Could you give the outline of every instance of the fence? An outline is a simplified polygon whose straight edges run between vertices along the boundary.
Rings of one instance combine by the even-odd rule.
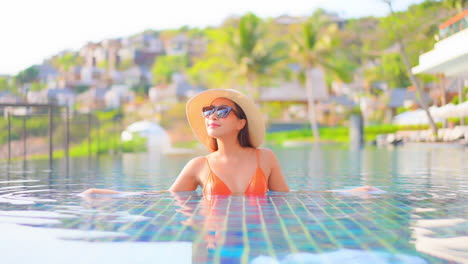
[[[62,150],[67,163],[69,159],[71,144],[81,144],[84,148],[87,143],[87,154],[90,158],[93,153],[98,154],[101,148],[101,124],[107,126],[106,133],[106,141],[108,145],[110,138],[114,145],[111,149],[116,149],[118,135],[122,128],[122,118],[121,114],[114,112],[110,113],[107,117],[101,118],[97,115],[93,113],[77,113],[72,111],[66,106],[60,106],[53,104],[32,104],[24,103],[14,104],[2,103],[0,106],[0,112],[3,112],[4,118],[0,125],[1,130],[0,137],[0,154],[10,162],[12,158],[21,157],[25,160],[30,155],[48,153],[49,167],[53,167],[54,152],[58,150]]]

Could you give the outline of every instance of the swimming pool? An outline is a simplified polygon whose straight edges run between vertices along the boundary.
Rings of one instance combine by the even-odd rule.
[[[203,197],[200,191],[172,195],[168,193],[141,195],[106,196],[93,199],[85,199],[75,195],[89,187],[99,187],[130,191],[162,190],[169,187],[183,165],[197,153],[173,155],[137,154],[71,159],[67,167],[65,161],[55,161],[55,170],[49,171],[47,161],[16,162],[11,164],[0,163],[0,257],[3,263],[43,262],[48,263],[139,263],[460,263],[468,261],[468,215],[467,204],[468,182],[468,148],[417,144],[392,149],[370,147],[354,149],[339,145],[323,145],[274,148],[281,163],[292,193],[270,193],[263,197],[229,196]],[[383,189],[383,193],[361,193],[351,194],[339,191],[362,185],[371,185]]]

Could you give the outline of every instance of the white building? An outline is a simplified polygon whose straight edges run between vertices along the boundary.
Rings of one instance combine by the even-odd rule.
[[[423,73],[428,74],[442,74],[447,77],[462,77],[466,78],[468,75],[468,9],[463,12],[451,18],[446,22],[439,26],[439,36],[440,40],[436,43],[433,50],[432,50],[419,56],[419,65],[411,69],[414,74],[419,74]]]
[[[106,92],[104,98],[105,99],[106,107],[111,109],[115,109],[121,107],[123,103],[128,102],[130,102],[134,100],[135,96],[134,92],[130,90],[129,86],[125,85],[114,85],[107,91]]]

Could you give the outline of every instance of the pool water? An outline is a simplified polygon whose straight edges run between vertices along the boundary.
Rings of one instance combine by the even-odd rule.
[[[117,189],[125,192],[163,190],[168,188],[187,161],[201,153],[160,155],[156,153],[107,156],[54,161],[54,170],[48,170],[48,161],[36,161],[0,163],[0,248],[2,263],[116,263],[402,263],[468,263],[468,214],[467,205],[468,183],[468,148],[440,145],[414,144],[396,148],[376,148],[352,149],[342,145],[325,144],[309,146],[272,147],[279,159],[292,192],[287,194],[271,192],[264,196],[222,196],[202,197],[201,190],[176,194],[158,193],[139,195],[129,193],[91,198],[78,197],[78,193],[90,187]],[[344,190],[363,185],[379,187],[383,192],[349,193]]]

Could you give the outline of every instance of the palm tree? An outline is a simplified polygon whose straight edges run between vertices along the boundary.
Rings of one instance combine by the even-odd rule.
[[[312,87],[313,79],[313,71],[317,69],[324,71],[328,71],[333,73],[342,79],[346,73],[340,67],[335,65],[332,59],[335,55],[333,52],[333,48],[337,41],[333,37],[334,33],[337,29],[336,25],[330,24],[324,12],[320,10],[312,15],[310,19],[306,21],[301,25],[300,30],[294,38],[294,44],[292,50],[292,56],[300,63],[305,74],[306,84],[306,91],[308,106],[308,114],[314,138],[320,141],[320,137],[316,117],[315,104],[316,96]]]
[[[247,84],[247,90],[252,97],[256,100],[258,100],[259,96],[255,82],[257,78],[267,73],[268,69],[283,58],[278,56],[279,52],[278,51],[283,47],[282,43],[277,42],[268,46],[265,40],[265,33],[261,24],[262,20],[252,13],[248,13],[240,18],[239,25],[233,30],[228,31],[228,38],[227,40],[229,48],[228,54],[234,65],[234,71],[245,79]]]
[[[425,97],[423,96],[423,92],[418,81],[412,72],[411,68],[404,43],[402,38],[398,31],[393,26],[392,29],[395,35],[404,64],[410,78],[412,84],[415,86],[420,98],[421,105],[429,121],[432,132],[433,135],[437,136],[438,130],[436,125],[428,108],[428,104]],[[388,6],[390,11],[390,14],[393,18],[395,15],[392,6],[392,0],[383,0]]]

